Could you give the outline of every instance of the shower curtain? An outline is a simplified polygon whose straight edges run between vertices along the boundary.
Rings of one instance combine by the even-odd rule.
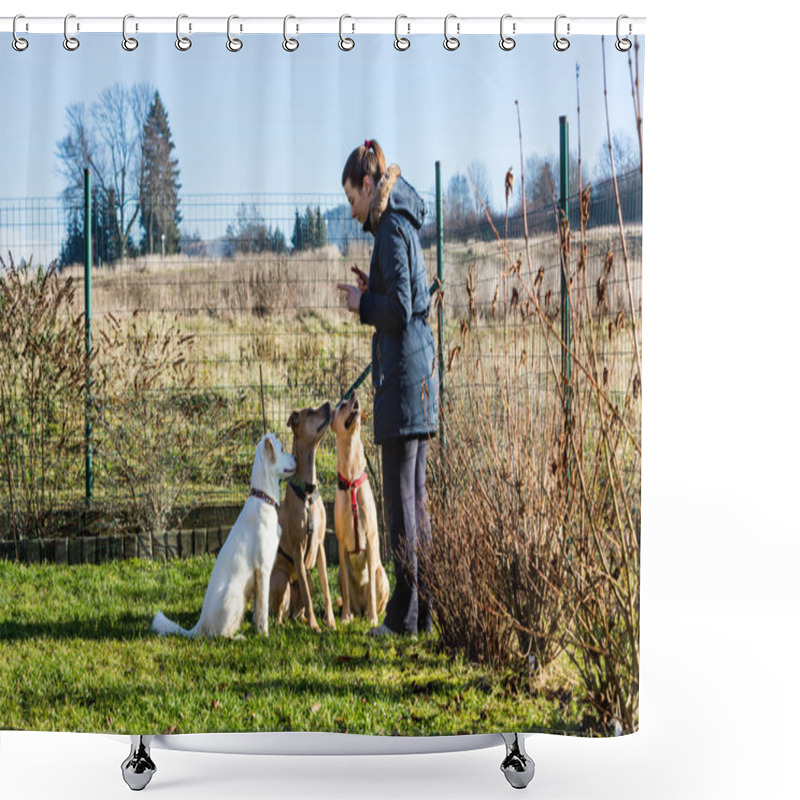
[[[346,35],[242,35],[233,20],[228,34],[149,34],[107,34],[29,35],[27,48],[0,47],[0,373],[0,728],[118,733],[308,731],[423,737],[516,730],[602,736],[634,732],[638,726],[639,583],[642,375],[642,143],[643,37],[621,50],[613,36],[580,36],[557,48],[552,36],[529,35],[498,48],[498,36],[433,36]],[[287,537],[271,555],[292,581],[264,622],[247,585],[245,616],[230,636],[161,636],[152,626],[159,611],[187,632],[237,571],[220,557],[249,504],[265,433],[306,468],[283,476],[275,498],[284,530],[302,525],[298,552],[308,563],[310,611]],[[403,518],[393,470],[398,442],[417,453],[417,501]],[[359,179],[344,169],[350,155],[383,152],[360,220]],[[356,474],[344,475],[337,414],[364,451]],[[418,629],[398,629],[396,610],[404,590],[420,608]],[[303,449],[300,415],[321,412],[318,442]],[[356,478],[370,486],[375,518],[365,511]],[[369,601],[369,582],[378,582],[375,616]],[[285,509],[297,501],[302,522]]]

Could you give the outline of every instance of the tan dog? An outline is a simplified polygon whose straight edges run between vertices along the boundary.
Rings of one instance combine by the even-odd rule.
[[[348,400],[344,400],[335,408],[331,428],[337,439],[338,489],[334,504],[335,531],[339,547],[339,581],[342,598],[342,622],[350,621],[354,614],[367,616],[373,626],[378,625],[378,615],[385,610],[389,594],[388,580],[381,561],[378,534],[377,511],[373,494],[367,479],[366,462],[360,435],[361,421],[361,407],[356,393]]]
[[[282,533],[270,581],[269,606],[280,625],[288,615],[299,617],[305,609],[306,619],[313,630],[320,631],[312,606],[309,571],[316,562],[324,598],[326,622],[330,628],[336,629],[327,575],[327,566],[324,545],[326,526],[325,508],[316,485],[315,455],[319,443],[330,425],[332,415],[330,403],[326,403],[318,408],[309,408],[292,412],[287,424],[294,433],[292,451],[297,464],[294,476],[287,486],[284,499],[279,508],[278,517]]]

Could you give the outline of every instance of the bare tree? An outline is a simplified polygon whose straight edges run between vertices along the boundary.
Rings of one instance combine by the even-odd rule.
[[[634,144],[630,136],[618,131],[612,134],[612,140],[614,167],[617,175],[622,175],[640,168],[640,154],[638,143]],[[597,164],[595,169],[597,181],[608,179],[612,176],[611,154],[608,143],[604,143],[598,151]]]
[[[551,154],[544,156],[535,154],[527,157],[525,161],[525,168],[526,184],[525,189],[528,211],[552,208],[554,194],[557,199],[560,193],[560,168],[558,158]],[[569,158],[569,194],[573,195],[578,192],[579,182],[577,152],[571,152]],[[521,198],[517,208],[517,213],[521,213]]]
[[[487,172],[483,162],[474,160],[467,166],[467,176],[471,184],[480,196],[487,209],[491,209],[490,186]],[[482,217],[483,211],[478,195],[473,192],[473,203],[475,214]]]
[[[452,231],[462,231],[471,222],[474,194],[466,177],[461,173],[457,173],[451,177],[445,194],[444,201],[445,222]]]
[[[92,110],[93,120],[108,155],[110,170],[103,178],[103,189],[113,189],[113,205],[116,211],[117,233],[121,243],[127,243],[133,226],[140,211],[140,188],[143,168],[142,151],[144,123],[154,91],[145,84],[136,84],[129,88],[118,82],[103,91]],[[135,204],[127,219],[126,203],[130,198]],[[125,246],[119,256],[124,255]]]
[[[558,167],[554,159],[550,156],[531,155],[525,159],[525,173],[526,179],[525,192],[528,211],[544,208],[550,208],[552,204],[553,192],[558,186]],[[520,214],[522,209],[520,192],[517,210]]]
[[[140,185],[142,177],[142,149],[144,122],[155,91],[149,85],[140,83],[129,86],[118,83],[105,89],[88,111],[82,103],[67,107],[67,133],[57,146],[58,169],[68,182],[62,196],[73,209],[78,207],[83,190],[83,173],[85,168],[90,168],[95,188],[112,210],[115,222],[115,239],[118,243],[118,257],[131,250],[130,232],[140,212]]]
[[[65,177],[67,184],[62,196],[69,205],[79,204],[83,193],[83,174],[86,167],[91,168],[94,175],[98,174],[96,163],[98,155],[98,147],[93,135],[84,104],[80,103],[71,105],[66,108],[66,121],[67,133],[57,146],[57,161],[58,171]]]

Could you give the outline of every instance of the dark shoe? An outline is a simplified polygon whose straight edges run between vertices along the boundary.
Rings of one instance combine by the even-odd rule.
[[[373,637],[378,637],[395,636],[400,635],[393,631],[384,624],[373,628],[369,631],[369,635]]]

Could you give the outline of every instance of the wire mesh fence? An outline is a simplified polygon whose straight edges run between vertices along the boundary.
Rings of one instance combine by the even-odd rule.
[[[265,426],[289,444],[288,418],[292,409],[338,401],[371,361],[371,331],[346,311],[337,282],[353,282],[352,265],[369,272],[372,237],[362,232],[339,195],[201,195],[181,197],[178,214],[150,212],[144,225],[134,217],[135,202],[119,207],[96,194],[92,196],[91,359],[83,363],[91,383],[63,387],[57,365],[44,366],[49,302],[74,322],[71,335],[81,341],[85,272],[84,208],[55,199],[0,200],[0,309],[9,341],[0,360],[3,366],[0,539],[22,540],[204,525],[220,508],[238,509],[247,493],[254,446]],[[484,362],[498,364],[513,346],[517,372],[504,376],[543,407],[558,402],[553,367],[559,345],[544,328],[526,329],[522,338],[511,335],[537,307],[543,319],[557,320],[560,310],[559,280],[566,251],[557,212],[545,209],[446,219],[444,246],[444,288],[434,299],[442,305],[446,396],[454,398],[479,382],[494,415],[502,412],[496,372],[457,370],[459,359],[466,358],[465,329],[476,334]],[[579,236],[580,196],[570,199],[571,237],[566,259],[577,316],[590,310],[594,326],[622,315],[636,326],[641,314],[641,185],[639,172],[619,178],[619,204],[611,181],[592,187],[589,221]],[[632,379],[635,345],[620,331],[604,343],[604,358],[628,363],[630,369],[614,371],[620,393]],[[316,461],[325,499],[332,500],[336,484],[335,441],[326,436]],[[429,212],[421,237],[431,283],[436,271],[435,197],[425,196]],[[52,263],[58,264],[53,286],[72,286],[67,296],[22,300]],[[380,479],[379,454],[372,444],[371,419],[367,418],[362,435],[377,483]],[[20,317],[23,308],[43,316],[39,330]],[[44,369],[52,369],[42,391],[29,384]],[[22,266],[24,276],[14,294],[8,275]],[[86,485],[87,443],[92,448],[92,484]],[[366,410],[371,408],[371,381],[362,386]],[[23,366],[37,347],[40,361]]]
[[[508,422],[518,404],[531,407],[530,423],[543,432],[546,425],[562,427],[557,436],[574,426],[599,427],[590,415],[576,420],[576,410],[569,407],[567,395],[582,377],[600,384],[604,398],[622,408],[638,398],[640,381],[639,344],[641,337],[642,247],[641,173],[636,171],[617,178],[587,186],[567,200],[567,224],[553,201],[550,207],[509,214],[484,212],[445,226],[446,302],[446,337],[449,370],[445,377],[449,397],[456,406],[458,398],[468,397],[473,413],[484,413],[496,435],[507,435],[509,448],[519,447],[524,432]],[[565,274],[569,296],[570,337],[565,340],[561,322],[564,312],[561,281]],[[626,423],[638,431],[640,410],[637,403]],[[638,493],[638,476],[631,473],[633,495]]]
[[[556,320],[561,310],[562,243],[559,213],[554,205],[531,209],[527,214],[513,213],[506,218],[502,213],[472,215],[445,227],[445,251],[447,298],[445,306],[448,320],[463,320],[473,315],[483,328],[508,325],[515,317],[507,313],[512,302],[514,286],[506,285],[510,296],[502,298],[503,277],[516,272],[520,279],[516,286],[520,303],[531,302],[533,289],[545,317]],[[637,171],[618,178],[619,212],[613,183],[610,179],[588,187],[585,231],[581,233],[580,195],[576,193],[569,200],[570,231],[566,267],[572,280],[571,291],[578,316],[586,317],[588,303],[593,316],[615,317],[621,312],[641,316],[642,213],[641,198],[641,174]],[[537,347],[533,370],[540,377],[548,371],[542,354]],[[623,263],[622,229],[631,273],[628,280]],[[606,270],[609,253],[612,263],[610,271]],[[504,341],[500,336],[494,340],[498,346]]]

